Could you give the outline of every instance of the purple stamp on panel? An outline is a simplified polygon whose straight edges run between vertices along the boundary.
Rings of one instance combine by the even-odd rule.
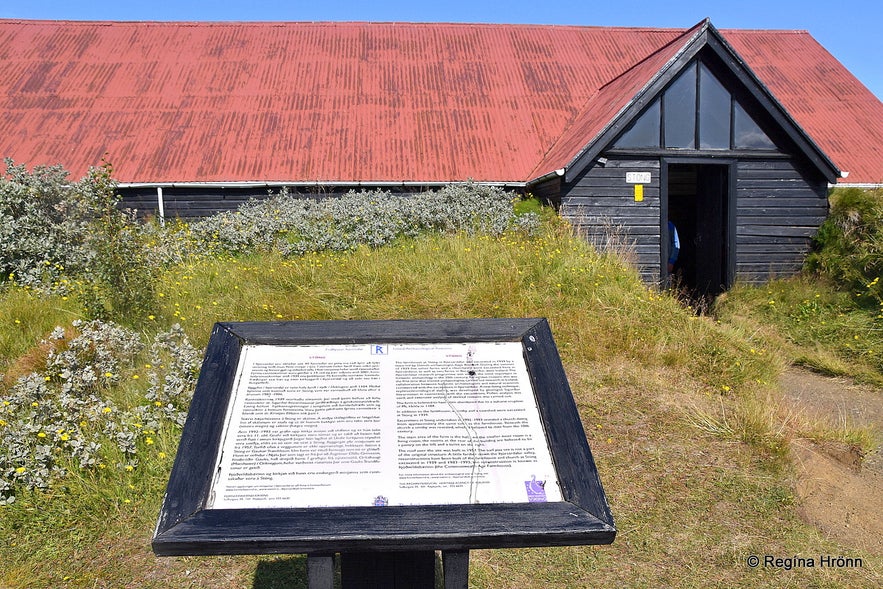
[[[544,487],[546,481],[537,481],[535,475],[532,475],[532,479],[529,481],[525,481],[525,486],[528,498],[528,502],[546,502],[547,499]]]
[[[387,506],[388,504],[388,498],[382,495],[380,496],[375,497],[373,505],[376,506]]]

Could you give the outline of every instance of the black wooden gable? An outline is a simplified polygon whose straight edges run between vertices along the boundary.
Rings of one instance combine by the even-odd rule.
[[[841,173],[832,161],[797,123],[711,23],[707,19],[686,44],[646,84],[591,143],[587,145],[565,168],[563,178],[565,183],[573,182],[604,152],[617,148],[616,142],[631,131],[657,108],[661,97],[674,86],[692,66],[710,73],[733,97],[734,116],[730,126],[747,116],[746,124],[755,123],[783,152],[802,156],[828,183],[834,183]],[[685,147],[668,145],[661,139],[659,144],[628,149],[652,155],[671,155],[673,151],[682,155],[694,153],[708,155],[709,151],[732,157],[742,150],[773,149],[762,146],[731,145],[726,148],[703,149],[700,144]]]

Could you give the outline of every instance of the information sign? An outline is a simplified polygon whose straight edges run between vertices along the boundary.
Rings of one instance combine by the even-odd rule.
[[[308,553],[312,563],[328,564],[323,555],[442,550],[450,563],[465,563],[469,549],[611,543],[616,529],[549,326],[545,319],[457,319],[447,320],[258,322],[217,324],[213,328],[151,545],[157,555]]]
[[[344,506],[508,503],[561,500],[560,490],[519,342],[477,342],[473,343],[402,343],[292,346],[244,346],[221,445],[222,450],[207,508],[321,507]]]

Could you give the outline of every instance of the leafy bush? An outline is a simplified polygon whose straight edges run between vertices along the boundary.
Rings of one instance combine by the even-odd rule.
[[[139,447],[152,446],[154,436],[162,427],[183,425],[199,366],[199,356],[178,325],[157,336],[151,346],[147,377],[149,388],[138,404],[132,408],[120,407],[110,397],[109,390],[120,387],[124,372],[130,374],[144,347],[137,333],[114,324],[95,320],[88,322],[74,322],[77,336],[68,338],[63,328],[57,327],[44,345],[48,346],[44,367],[19,379],[6,394],[0,395],[0,505],[14,502],[17,488],[46,488],[67,475],[69,467],[90,470],[110,468],[131,470],[137,467]]]
[[[879,191],[867,191],[855,188],[834,191],[831,197],[831,209],[829,217],[821,227],[815,242],[814,250],[807,260],[807,268],[830,278],[837,284],[853,292],[859,300],[883,302],[883,284],[879,281],[883,273],[883,195]]]
[[[81,184],[93,206],[93,219],[89,226],[89,234],[83,246],[89,258],[89,266],[83,273],[78,294],[90,317],[105,320],[123,321],[134,324],[141,323],[155,304],[155,282],[160,268],[148,259],[146,244],[141,224],[137,220],[133,211],[118,209],[120,197],[116,192],[116,183],[112,177],[112,169],[108,164],[100,168],[93,168]]]
[[[265,200],[248,202],[237,211],[222,213],[189,226],[190,236],[198,242],[202,251],[235,254],[251,251],[279,251],[285,254],[296,255],[308,252],[352,250],[361,245],[377,247],[403,237],[413,237],[424,232],[456,232],[498,234],[516,226],[511,195],[499,188],[469,182],[450,185],[438,190],[411,196],[396,195],[383,191],[351,191],[342,196],[319,199],[290,194],[284,189],[275,197]],[[536,216],[525,215],[517,224],[517,228],[528,231],[538,225]]]
[[[356,192],[323,198],[291,194],[286,190],[267,200],[253,200],[234,212],[225,212],[191,224],[176,222],[164,227],[154,223],[138,223],[131,211],[121,211],[110,164],[92,169],[81,181],[71,182],[62,167],[37,167],[31,172],[7,159],[7,172],[0,180],[0,278],[45,292],[76,293],[91,318],[136,324],[150,315],[155,303],[154,283],[162,267],[181,262],[192,256],[276,251],[290,256],[311,252],[352,250],[362,245],[377,247],[403,237],[413,237],[425,232],[501,234],[508,229],[531,233],[539,226],[539,215],[532,210],[515,215],[512,196],[500,188],[467,182],[412,196],[395,195],[381,190]]]
[[[83,246],[88,237],[94,206],[90,199],[93,193],[79,185],[68,181],[68,173],[60,167],[36,167],[31,174],[24,167],[6,159],[6,172],[0,179],[0,278],[14,280],[20,284],[41,288],[58,287],[63,274],[82,272],[88,265],[90,257]]]
[[[80,181],[70,182],[66,171],[60,167],[36,167],[30,174],[24,166],[6,160],[7,171],[0,179],[0,278],[44,292],[76,292],[91,317],[117,320],[143,317],[153,302],[154,266],[146,262],[144,244],[139,227],[132,215],[117,208],[119,200],[109,163],[93,169]]]

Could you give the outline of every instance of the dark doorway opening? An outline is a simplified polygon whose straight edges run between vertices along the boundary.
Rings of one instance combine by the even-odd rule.
[[[680,252],[672,270],[668,271],[669,247],[663,255],[663,274],[669,284],[697,303],[708,303],[716,296],[731,286],[732,278],[731,240],[734,230],[732,219],[730,188],[730,166],[726,164],[684,163],[667,163],[667,202],[662,235],[667,239],[666,244],[671,244],[668,221],[673,223],[677,231],[680,243]]]

